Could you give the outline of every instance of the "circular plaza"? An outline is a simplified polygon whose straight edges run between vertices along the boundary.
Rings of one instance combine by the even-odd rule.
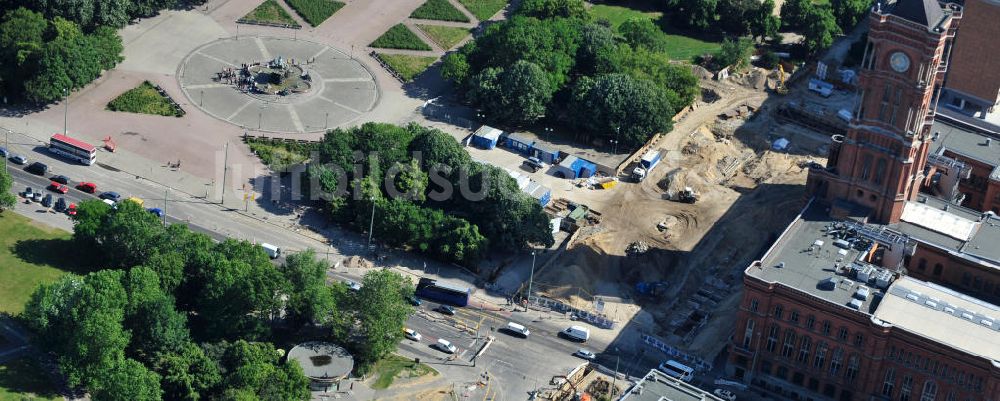
[[[191,104],[216,118],[250,130],[286,133],[318,132],[348,123],[374,108],[378,101],[378,89],[372,73],[350,55],[332,47],[310,41],[281,38],[244,36],[217,40],[197,48],[185,57],[177,74],[180,86]]]

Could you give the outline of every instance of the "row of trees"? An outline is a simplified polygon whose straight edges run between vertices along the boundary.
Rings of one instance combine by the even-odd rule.
[[[204,4],[207,0],[7,0],[8,8],[25,7],[44,14],[46,18],[52,19],[59,17],[73,22],[89,31],[100,26],[104,26],[117,29],[123,27],[136,18],[143,18],[155,15],[161,9],[186,8],[196,5]]]
[[[483,111],[490,122],[516,127],[534,124],[543,119],[562,122],[595,136],[618,139],[624,144],[635,146],[645,142],[654,133],[668,131],[672,126],[671,118],[675,111],[693,102],[697,89],[697,80],[687,66],[671,63],[666,51],[666,35],[648,18],[630,19],[613,30],[607,21],[594,21],[582,0],[525,0],[511,19],[490,25],[479,38],[444,58],[441,76],[453,82],[466,100]]]
[[[403,323],[411,310],[404,300],[413,293],[412,284],[397,273],[379,270],[364,277],[362,291],[352,293],[344,284],[325,285],[327,266],[310,251],[289,255],[283,265],[275,268],[261,247],[245,241],[227,240],[217,244],[204,234],[192,232],[182,225],[163,226],[159,219],[135,203],[124,201],[115,210],[98,201],[84,201],[78,205],[73,237],[77,249],[93,251],[109,268],[80,277],[69,276],[35,291],[26,306],[23,318],[36,333],[39,345],[54,354],[70,385],[86,387],[95,401],[120,400],[308,400],[307,381],[298,365],[280,362],[281,354],[270,342],[290,343],[293,339],[275,337],[275,326],[290,334],[321,326],[324,337],[350,345],[360,363],[367,366],[392,351],[402,335]]]
[[[672,21],[682,27],[694,30],[705,31],[724,32],[729,35],[754,37],[762,39],[769,37],[775,37],[781,25],[779,18],[773,14],[776,3],[772,0],[667,0],[665,4],[667,10],[672,17]]]
[[[552,245],[553,241],[548,220],[538,202],[518,189],[516,182],[502,169],[473,161],[457,141],[448,134],[413,124],[403,127],[387,124],[367,123],[359,127],[333,130],[325,135],[319,147],[319,161],[310,165],[310,177],[319,187],[314,189],[327,194],[326,203],[334,220],[367,231],[374,211],[373,236],[391,246],[402,246],[447,261],[474,264],[490,247],[503,250],[521,249],[530,244]]]

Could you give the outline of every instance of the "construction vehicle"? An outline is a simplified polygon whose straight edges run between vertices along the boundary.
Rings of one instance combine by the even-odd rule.
[[[641,158],[638,166],[633,169],[631,177],[635,182],[640,182],[646,178],[651,171],[661,160],[661,154],[659,150],[650,150]]]
[[[698,200],[698,196],[696,192],[690,187],[686,187],[678,193],[678,201],[685,203],[693,204]]]
[[[779,79],[776,87],[775,92],[780,95],[784,95],[788,93],[788,89],[786,86],[786,75],[783,66],[779,62],[778,69],[779,75]]]

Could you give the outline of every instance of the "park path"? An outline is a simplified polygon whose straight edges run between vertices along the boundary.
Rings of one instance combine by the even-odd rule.
[[[457,0],[448,0],[453,6],[464,14],[472,22],[470,22],[473,26],[478,25],[481,21],[478,20],[475,15],[474,15],[468,10]]]
[[[408,18],[407,21],[415,24],[426,25],[434,25],[452,27],[470,28],[474,28],[478,26],[478,22],[469,22],[447,21],[434,20],[414,18]]]
[[[307,22],[293,9],[283,0],[277,2],[298,24],[304,28],[308,28],[312,26]]]
[[[405,26],[415,33],[419,38],[430,46],[431,46],[433,52],[437,53],[437,56],[441,56],[447,49],[444,49],[425,32],[421,29],[417,27],[415,23],[409,20],[403,22]]]

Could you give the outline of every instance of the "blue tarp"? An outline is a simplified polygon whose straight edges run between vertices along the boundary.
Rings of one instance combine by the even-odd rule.
[[[571,169],[575,172],[576,176],[575,178],[587,178],[591,176],[595,173],[597,169],[596,164],[586,160],[579,158],[571,164]]]

